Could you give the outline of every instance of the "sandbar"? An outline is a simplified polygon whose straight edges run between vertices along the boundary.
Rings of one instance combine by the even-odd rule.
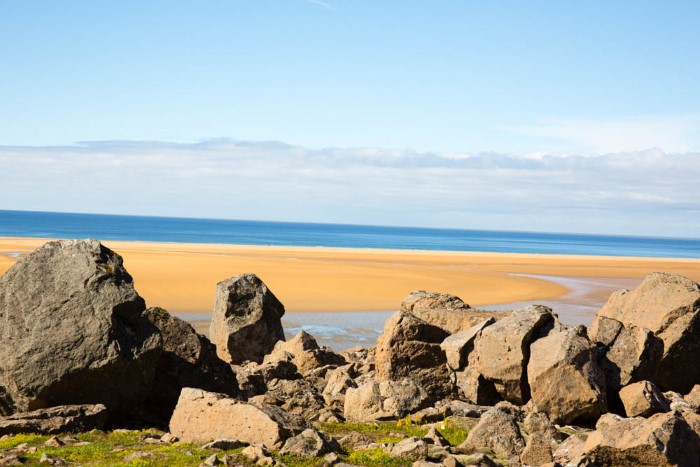
[[[299,312],[384,311],[396,310],[405,296],[415,290],[428,290],[454,294],[473,306],[555,299],[571,291],[559,282],[547,280],[546,276],[581,278],[640,279],[650,272],[661,271],[683,275],[700,282],[700,259],[618,257],[530,254],[305,247],[115,241],[107,240],[102,243],[122,255],[125,266],[132,276],[137,290],[150,306],[159,306],[174,312],[211,312],[216,284],[220,281],[238,274],[251,272],[257,274],[284,304],[288,311]],[[19,259],[44,244],[49,239],[0,237],[0,275]]]

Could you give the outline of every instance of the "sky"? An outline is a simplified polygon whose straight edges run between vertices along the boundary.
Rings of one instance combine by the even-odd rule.
[[[0,0],[0,209],[15,209],[491,229],[700,237],[700,161],[700,60],[700,1],[596,0],[585,2],[458,0],[448,1],[272,0],[144,1],[118,0]]]

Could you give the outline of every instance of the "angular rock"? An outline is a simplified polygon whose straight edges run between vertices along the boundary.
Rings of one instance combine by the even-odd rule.
[[[535,435],[529,438],[523,451],[520,457],[522,464],[526,465],[539,466],[553,462],[554,458],[553,457],[551,440],[547,440],[540,436]]]
[[[0,435],[27,433],[52,434],[71,432],[85,432],[94,429],[102,429],[108,417],[106,406],[99,404],[94,405],[81,405],[59,406],[22,413],[18,413],[5,417],[0,417]]]
[[[700,412],[700,384],[696,384],[688,394],[684,396],[684,400],[697,412]]]
[[[663,353],[663,342],[649,330],[635,326],[630,325],[621,328],[601,361],[601,365],[606,375],[606,379],[609,392],[615,392],[621,387],[636,381],[646,380],[653,380],[656,376]],[[614,320],[605,319],[609,322]]]
[[[523,424],[526,431],[530,436],[537,436],[547,441],[551,441],[562,442],[565,436],[563,433],[559,432],[549,419],[546,414],[535,412],[527,414]]]
[[[474,345],[474,349],[471,355],[475,358],[474,366],[485,379],[494,385],[495,389],[503,399],[518,404],[526,403],[530,396],[530,389],[528,384],[526,370],[530,357],[530,344],[548,333],[559,322],[549,308],[541,306],[530,306],[520,310],[516,311],[482,330]],[[472,400],[475,404],[481,402]]]
[[[434,427],[435,426],[431,427],[423,438],[424,440],[437,446],[444,447],[448,447],[451,445],[438,430]]]
[[[445,331],[422,320],[406,312],[397,312],[386,321],[383,331],[377,342],[375,361],[377,380],[382,381],[396,381],[406,378],[410,378],[422,386],[433,400],[439,400],[452,393],[454,385],[451,378],[451,373],[446,364],[446,357],[439,345],[448,335]]]
[[[224,439],[217,439],[201,446],[202,449],[207,450],[217,449],[224,450],[233,450],[243,447],[247,444],[238,440]]]
[[[653,414],[670,411],[669,402],[657,387],[652,383],[648,381],[642,381],[626,386],[620,390],[619,395],[625,410],[627,417],[648,417]]]
[[[64,240],[49,242],[12,266],[0,279],[0,415],[52,406],[78,404],[105,404],[113,417],[125,417],[146,395],[153,380],[155,365],[161,353],[161,338],[159,332],[143,315],[145,304],[134,288],[132,278],[124,268],[122,258],[95,240]]]
[[[259,278],[253,274],[242,274],[221,282],[217,284],[213,314],[209,332],[210,338],[216,347],[218,356],[224,361],[235,364],[240,364],[246,361],[262,362],[265,355],[271,352],[277,342],[285,340],[281,319],[285,311],[283,305]]]
[[[308,420],[317,420],[323,412],[325,408],[324,401],[318,390],[311,380],[307,379],[300,379],[298,380],[275,380],[269,385],[268,390],[264,395],[258,396],[262,401],[279,407],[289,414]]]
[[[569,424],[575,421],[594,421],[607,410],[606,398],[605,377],[597,362],[597,351],[587,338],[585,328],[581,326],[576,328],[571,327],[553,331],[548,335],[534,342],[530,348],[530,358],[527,368],[527,378],[531,392],[533,411],[546,413],[554,423]]]
[[[362,421],[388,420],[397,419],[426,407],[429,403],[429,399],[424,389],[411,380],[407,379],[399,381],[368,382],[356,388],[351,388],[347,390],[345,398],[344,417],[349,420]]]
[[[475,366],[468,366],[465,370],[455,373],[456,377],[456,384],[459,394],[467,401],[473,404],[484,406],[490,406],[494,405],[502,399],[493,382],[486,379],[478,370]]]
[[[159,308],[148,308],[143,315],[160,331],[163,341],[163,352],[158,362],[153,388],[145,404],[155,423],[167,424],[178,401],[181,390],[185,387],[197,388],[212,392],[222,393],[232,396],[238,395],[238,383],[230,365],[218,358],[215,347],[207,338],[196,333],[195,329],[187,322],[171,315],[166,310]]]
[[[473,309],[458,297],[448,294],[425,291],[415,291],[408,295],[401,304],[401,311],[415,316],[433,326],[439,327],[449,334],[453,334],[473,326],[487,319],[494,317],[499,318],[507,315],[507,312],[489,311]]]
[[[249,443],[259,443],[271,448],[279,448],[290,437],[301,432],[305,428],[305,422],[289,415],[279,408],[266,404],[254,404],[242,402],[223,395],[192,388],[184,388],[170,422],[170,433],[187,443],[202,443],[221,438],[233,439]]]
[[[584,451],[585,439],[579,435],[574,435],[567,438],[556,449],[553,454],[554,461],[558,464],[566,466],[571,465],[586,465],[584,464],[580,464],[575,461],[584,458]]]
[[[280,455],[294,455],[308,457],[318,457],[328,453],[340,451],[340,446],[336,440],[314,429],[309,428],[305,430],[297,436],[288,439],[280,451]]]
[[[589,435],[584,446],[584,452],[593,458],[597,464],[628,466],[648,466],[671,465],[693,466],[700,465],[700,439],[679,413],[662,413],[654,415],[647,419],[639,418],[624,418],[611,414],[603,415],[596,425],[596,430]]]
[[[463,444],[459,446],[459,450],[466,451],[484,449],[490,450],[497,456],[504,459],[509,459],[520,455],[525,447],[525,442],[515,418],[504,410],[500,408],[494,408],[489,410],[484,414],[476,425],[470,430],[467,438]]]
[[[342,408],[344,406],[345,394],[349,388],[357,388],[357,385],[352,377],[351,378],[352,371],[351,369],[353,365],[346,365],[333,370],[329,371],[326,376],[327,383],[322,393],[325,403],[329,406]]]
[[[694,282],[681,276],[663,273],[654,273],[647,276],[639,286],[632,291],[623,290],[614,293],[596,315],[593,325],[591,335],[597,337],[602,334],[602,318],[618,320],[624,327],[635,326],[648,329],[664,342],[663,353],[656,376],[651,380],[663,390],[673,390],[686,394],[700,379],[700,365],[695,364],[700,358],[700,286]]]
[[[415,437],[410,437],[402,440],[395,445],[393,447],[390,452],[391,457],[415,461],[428,459],[428,443],[423,439]]]
[[[319,368],[326,366],[339,366],[347,363],[343,357],[326,347],[320,347],[315,339],[309,334],[302,330],[291,340],[287,342],[281,341],[277,342],[273,350],[272,354],[265,357],[265,362],[269,359],[274,359],[274,355],[281,352],[286,352],[292,355],[292,361],[302,375]]]
[[[450,368],[455,371],[463,370],[468,365],[468,358],[474,346],[474,341],[479,334],[483,329],[496,322],[495,318],[489,318],[469,328],[460,331],[447,337],[440,345],[446,356],[447,363]]]

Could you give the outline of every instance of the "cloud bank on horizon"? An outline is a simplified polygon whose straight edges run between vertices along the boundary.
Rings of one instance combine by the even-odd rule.
[[[113,141],[89,142],[68,146],[0,146],[0,209],[11,209],[266,220],[447,227],[455,228],[700,237],[700,189],[697,180],[700,169],[700,152],[665,152],[659,149],[589,155],[520,155],[496,153],[473,154],[424,152],[405,149],[343,148],[314,149],[277,142],[211,140],[192,144],[146,141]]]

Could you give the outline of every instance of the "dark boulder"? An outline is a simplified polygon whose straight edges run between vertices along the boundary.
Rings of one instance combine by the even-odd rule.
[[[264,357],[271,352],[277,342],[285,340],[281,319],[285,312],[284,306],[255,274],[242,274],[218,283],[209,334],[220,358],[229,363],[240,364],[250,360],[261,364]]]
[[[132,278],[123,266],[122,258],[96,240],[51,241],[14,265],[0,280],[0,411],[3,415],[59,405],[88,404],[105,404],[112,415],[126,417],[149,392],[161,350],[162,340],[157,328],[144,317],[145,303],[135,290]]]

